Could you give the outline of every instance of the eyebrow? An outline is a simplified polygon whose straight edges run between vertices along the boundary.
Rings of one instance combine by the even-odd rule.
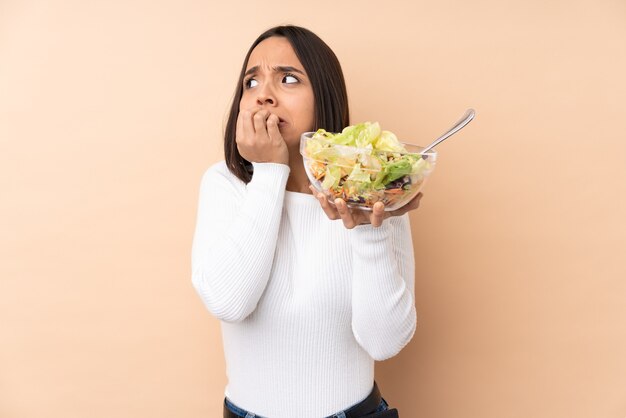
[[[271,68],[275,72],[295,72],[304,75],[306,74],[303,71],[296,68],[292,66],[275,66]],[[245,72],[244,76],[248,76],[248,75],[256,73],[259,69],[259,65],[252,67]]]

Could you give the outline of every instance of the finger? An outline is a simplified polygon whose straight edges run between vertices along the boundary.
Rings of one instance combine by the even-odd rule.
[[[372,211],[370,215],[370,222],[372,226],[376,227],[380,227],[385,217],[384,204],[381,202],[376,202],[372,208]]]
[[[323,210],[327,216],[330,220],[336,220],[340,219],[340,217],[335,207],[332,206],[324,194],[318,192],[317,196],[316,196]]]
[[[406,207],[406,212],[416,209],[419,207],[421,199],[422,199],[423,195],[420,191],[405,207]]]
[[[418,208],[420,204],[420,200],[421,200],[423,196],[422,192],[419,192],[411,201],[401,208],[390,213],[391,216],[400,216],[412,210],[414,210]]]
[[[348,229],[353,229],[356,225],[356,223],[349,208],[348,208],[346,203],[342,198],[337,198],[334,202],[338,212],[343,222],[344,226]]]
[[[253,116],[253,121],[254,127],[256,134],[267,135],[267,130],[266,121],[270,114],[267,110],[263,109],[256,112]]]
[[[250,139],[254,137],[255,132],[253,120],[254,114],[261,108],[253,108],[247,109],[242,111],[242,124],[243,128],[242,135],[242,139]]]
[[[272,141],[272,142],[276,142],[283,141],[283,139],[278,127],[279,119],[277,115],[271,114],[267,120],[267,129],[269,137]]]
[[[329,219],[334,220],[339,219],[339,216],[335,208],[331,206],[324,194],[320,193],[315,190],[313,186],[309,186],[309,187],[313,194],[319,202],[323,210]]]

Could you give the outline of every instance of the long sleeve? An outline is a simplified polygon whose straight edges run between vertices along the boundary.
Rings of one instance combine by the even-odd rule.
[[[288,165],[269,163],[254,163],[254,174],[252,180],[246,185],[230,174],[222,161],[206,171],[201,182],[196,225],[192,247],[192,283],[207,309],[216,317],[227,322],[237,322],[243,320],[255,309],[268,281],[275,251],[289,169]]]
[[[412,337],[415,327],[415,312],[413,299],[414,263],[408,216],[387,218],[379,229],[367,225],[347,230],[341,221],[330,221],[312,194],[284,191],[286,171],[281,174],[257,167],[252,182],[246,187],[222,168],[216,173],[210,172],[203,181],[194,253],[194,284],[208,308],[223,320],[221,325],[228,380],[225,395],[236,404],[261,416],[314,418],[331,415],[363,399],[370,392],[374,378],[374,360],[382,360],[397,354]]]
[[[391,217],[378,228],[367,225],[356,227],[350,234],[354,262],[352,300],[352,329],[357,342],[376,360],[382,360],[395,356],[411,339],[416,329],[416,315],[414,299],[414,258],[408,214],[398,217]]]

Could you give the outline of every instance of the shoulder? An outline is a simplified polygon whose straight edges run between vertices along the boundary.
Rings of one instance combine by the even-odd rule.
[[[227,176],[229,175],[235,177],[229,171],[227,167],[226,162],[222,160],[214,163],[205,170],[203,177],[218,175]]]
[[[219,179],[223,181],[227,181],[233,183],[238,183],[245,184],[233,174],[229,170],[224,160],[215,163],[207,168],[204,173],[202,177],[203,181],[208,180]]]
[[[217,162],[207,168],[202,175],[201,186],[203,189],[210,188],[229,188],[237,190],[245,189],[245,183],[231,173],[227,166],[224,160]]]

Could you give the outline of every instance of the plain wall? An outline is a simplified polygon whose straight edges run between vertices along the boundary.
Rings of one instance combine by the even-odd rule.
[[[220,417],[225,377],[219,322],[206,312],[191,286],[190,253],[201,174],[222,157],[222,126],[245,51],[257,35],[269,27],[286,22],[313,29],[335,50],[343,66],[348,85],[353,123],[374,119],[406,141],[426,145],[446,129],[470,106],[478,111],[474,122],[439,147],[438,166],[424,190],[421,207],[411,215],[416,261],[417,332],[411,343],[396,358],[377,364],[377,379],[386,397],[407,418],[626,418],[626,163],[626,81],[626,4],[622,0],[440,1],[320,1],[304,3],[264,2],[0,0],[0,418]]]

